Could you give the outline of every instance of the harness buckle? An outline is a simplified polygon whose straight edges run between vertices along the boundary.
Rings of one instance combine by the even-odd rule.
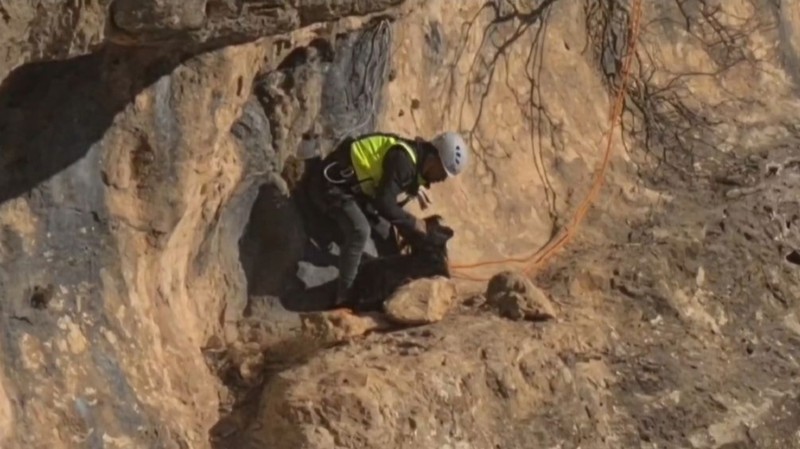
[[[334,173],[334,175],[338,175],[339,179],[334,179],[333,175],[330,172],[330,170],[339,164],[335,161],[327,165],[323,170],[323,177],[330,183],[336,185],[341,185],[346,183],[353,178],[355,172],[353,168],[349,167],[339,170],[338,173]]]

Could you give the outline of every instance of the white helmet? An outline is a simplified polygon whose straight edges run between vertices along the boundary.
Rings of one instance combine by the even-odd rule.
[[[467,167],[469,160],[469,150],[461,135],[455,132],[444,132],[434,138],[431,142],[437,150],[440,158],[445,169],[449,176],[455,176],[461,173]]]

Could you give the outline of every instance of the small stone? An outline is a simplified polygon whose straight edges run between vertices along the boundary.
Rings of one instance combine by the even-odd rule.
[[[389,319],[400,324],[409,325],[421,325],[441,321],[451,308],[455,300],[457,292],[455,283],[447,278],[438,276],[433,278],[425,278],[416,280],[400,288],[386,301],[384,308]]]
[[[696,284],[698,288],[703,286],[703,285],[705,281],[705,271],[703,267],[702,266],[698,268],[696,276]]]
[[[43,351],[41,342],[36,337],[29,334],[23,334],[19,343],[19,348],[23,367],[32,372],[36,372],[37,371],[46,365],[45,356]]]
[[[264,367],[264,358],[262,353],[258,352],[249,357],[245,358],[239,369],[240,375],[244,382],[249,385],[257,385]]]
[[[80,327],[67,317],[65,321],[67,333],[66,339],[67,345],[71,353],[76,354],[80,354],[87,350],[88,344],[87,340],[81,331]]]
[[[524,275],[516,272],[507,271],[495,275],[488,284],[486,295],[488,304],[497,309],[502,316],[515,320],[527,320],[538,321],[552,319],[556,317],[555,308],[543,291],[538,288]]]

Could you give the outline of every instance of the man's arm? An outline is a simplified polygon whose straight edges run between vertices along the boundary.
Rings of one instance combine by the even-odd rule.
[[[406,188],[416,181],[417,173],[413,160],[401,146],[395,146],[388,151],[383,160],[383,176],[376,190],[374,206],[378,213],[396,227],[405,236],[418,235],[424,233],[424,223],[413,215],[404,210],[397,202],[397,198],[400,193],[404,192]]]

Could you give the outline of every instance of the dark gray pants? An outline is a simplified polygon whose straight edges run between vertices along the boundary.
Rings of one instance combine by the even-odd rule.
[[[339,299],[344,299],[343,296],[353,284],[361,262],[362,254],[365,250],[370,236],[371,228],[368,219],[358,203],[354,195],[338,187],[329,184],[319,175],[309,178],[310,197],[316,208],[333,221],[340,231],[340,238],[336,240],[340,248],[338,289]]]
[[[343,240],[340,245],[339,267],[339,283],[338,288],[340,297],[351,287],[356,277],[363,253],[366,248],[370,234],[370,225],[366,216],[353,197],[347,196],[342,199],[341,204],[332,208],[330,212],[336,221],[343,235]]]

